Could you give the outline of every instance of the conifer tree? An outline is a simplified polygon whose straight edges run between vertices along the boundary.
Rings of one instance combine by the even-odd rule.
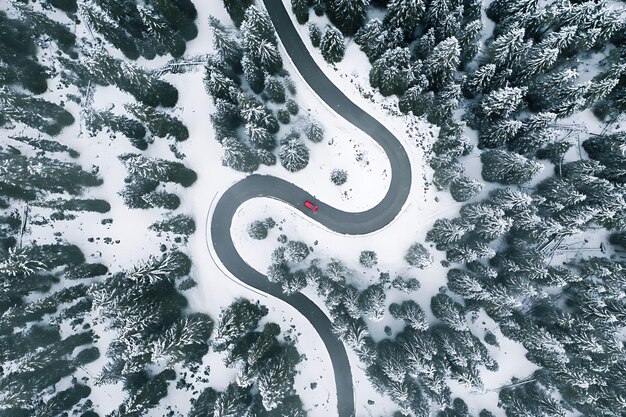
[[[387,12],[384,19],[384,23],[393,27],[396,27],[402,30],[406,37],[411,37],[424,11],[424,3],[420,0],[390,0],[387,6]]]
[[[424,67],[430,82],[436,89],[440,89],[450,82],[453,75],[460,63],[460,49],[458,41],[455,37],[449,37],[436,45],[428,57],[424,62]]]
[[[424,269],[428,267],[432,264],[434,260],[432,256],[426,248],[420,243],[416,242],[410,246],[404,259],[410,264],[408,265],[414,266],[420,269]]]
[[[339,62],[342,60],[345,52],[345,46],[343,36],[340,31],[331,26],[328,26],[325,31],[320,43],[320,47],[321,53],[325,60],[331,64]]]
[[[411,300],[401,302],[401,304],[392,303],[389,307],[389,311],[394,318],[404,320],[408,326],[417,331],[424,331],[428,329],[428,324],[426,321],[425,315],[422,309],[418,304]]]
[[[307,23],[309,19],[309,4],[308,0],[291,0],[291,5],[292,11],[296,17],[298,23],[302,25]]]
[[[401,95],[412,83],[417,69],[410,59],[410,53],[408,48],[397,48],[392,50],[388,50],[377,60],[373,63],[369,76],[371,86],[379,89],[384,96],[394,94]]]
[[[462,176],[456,178],[451,182],[450,187],[450,192],[455,201],[462,202],[468,201],[477,195],[481,191],[483,187],[482,183],[470,177]]]
[[[245,145],[235,138],[231,137],[227,137],[221,141],[224,153],[222,159],[222,164],[239,171],[246,172],[253,172],[258,169],[259,163],[258,156],[254,153]]]
[[[164,137],[169,136],[173,138],[177,141],[183,141],[189,138],[189,133],[187,127],[177,118],[148,106],[137,104],[130,104],[124,106],[130,113],[147,126],[151,133],[158,137]]]
[[[291,172],[295,172],[307,167],[309,160],[309,151],[305,144],[300,139],[292,138],[282,145],[280,149],[279,156],[281,164],[284,168]]]
[[[487,181],[494,182],[498,182],[502,184],[520,184],[531,180],[533,176],[542,170],[543,166],[539,163],[530,160],[520,155],[515,154],[502,150],[489,150],[481,153],[481,160],[483,164],[482,173],[483,178]]]
[[[325,0],[326,6],[326,11],[331,21],[345,36],[352,36],[360,29],[364,22],[370,0]]]
[[[369,286],[361,293],[360,298],[361,311],[369,317],[373,321],[380,321],[384,317],[385,311],[385,302],[386,296],[383,287],[377,283]]]

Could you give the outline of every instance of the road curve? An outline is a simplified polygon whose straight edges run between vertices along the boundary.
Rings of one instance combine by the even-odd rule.
[[[265,276],[254,269],[243,260],[235,248],[230,231],[234,214],[240,205],[250,199],[258,197],[269,197],[285,202],[335,232],[358,235],[373,232],[390,223],[399,213],[408,197],[411,186],[411,169],[408,156],[397,138],[379,122],[348,99],[324,74],[309,54],[290,18],[281,0],[263,0],[281,41],[300,74],[320,98],[346,120],[372,137],[383,149],[389,159],[392,173],[389,189],[384,198],[375,207],[363,212],[355,213],[342,211],[316,200],[311,194],[288,182],[275,177],[260,175],[251,175],[236,183],[221,195],[214,209],[210,227],[211,240],[216,254],[224,266],[239,280],[260,291],[282,300],[291,305],[307,318],[319,334],[331,358],[335,379],[339,417],[351,417],[355,415],[354,392],[350,365],[345,347],[332,332],[332,323],[318,306],[302,294],[283,295],[280,285],[269,282]],[[302,205],[306,199],[315,201],[319,208],[317,213],[313,213]]]

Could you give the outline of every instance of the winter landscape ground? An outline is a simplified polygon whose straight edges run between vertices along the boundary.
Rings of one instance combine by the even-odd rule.
[[[0,417],[52,416],[291,417],[479,417],[626,416],[626,4],[621,0],[47,0],[5,0],[0,7]]]

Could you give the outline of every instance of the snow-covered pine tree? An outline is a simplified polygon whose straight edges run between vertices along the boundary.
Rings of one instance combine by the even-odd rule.
[[[279,154],[281,165],[290,172],[295,172],[305,168],[308,164],[309,160],[309,151],[305,144],[299,138],[291,138],[286,143],[281,146]]]
[[[485,118],[504,118],[514,114],[522,102],[526,93],[527,89],[526,87],[507,87],[490,92],[485,95],[481,101],[481,111]]]
[[[408,87],[412,84],[415,78],[415,74],[418,72],[415,64],[410,60],[410,51],[406,48],[396,48],[391,50],[387,50],[379,59],[374,62],[370,71],[369,78],[371,86],[379,89],[384,96],[395,94],[399,95],[405,92]]]
[[[240,27],[244,19],[245,14],[246,10],[255,2],[252,0],[224,0],[224,5],[226,10],[233,21],[237,27]]]
[[[331,64],[339,62],[343,59],[345,52],[345,45],[343,36],[339,30],[331,26],[327,26],[320,43],[320,47],[321,53],[325,60]]]
[[[434,261],[434,259],[427,249],[419,242],[414,242],[409,248],[405,256],[405,259],[409,265],[416,267],[420,269],[424,269],[430,266]]]
[[[276,142],[274,136],[269,133],[264,127],[259,126],[252,123],[247,123],[245,126],[245,131],[250,143],[256,148],[261,149],[271,150],[276,146]]]
[[[464,202],[469,200],[475,197],[482,190],[483,186],[481,182],[473,178],[465,176],[461,176],[454,179],[450,184],[450,192],[455,201],[460,202]]]
[[[436,45],[430,54],[424,62],[424,69],[431,85],[438,90],[443,88],[446,84],[450,83],[451,80],[460,63],[460,55],[461,51],[458,40],[454,37],[449,37]]]
[[[387,6],[387,11],[384,20],[386,25],[398,28],[402,30],[406,37],[410,38],[412,35],[424,12],[424,2],[421,0],[390,0]]]
[[[304,131],[306,138],[312,142],[317,143],[321,142],[324,138],[324,130],[322,126],[316,121],[312,120],[305,126]]]
[[[431,230],[427,232],[426,241],[434,242],[438,250],[446,250],[454,245],[461,240],[464,236],[472,228],[457,219],[449,220],[450,219],[441,218],[436,220]]]
[[[426,331],[429,327],[425,317],[424,311],[422,309],[417,303],[412,300],[406,300],[399,304],[393,303],[389,306],[389,310],[392,316],[397,319],[404,320],[408,326],[417,331]]]
[[[374,284],[367,287],[360,295],[360,301],[361,311],[369,317],[373,321],[381,321],[385,314],[385,303],[386,295],[383,287],[379,284]]]
[[[234,66],[241,62],[243,51],[241,45],[237,42],[220,22],[217,18],[210,16],[209,19],[209,24],[213,38],[213,45],[216,50],[221,61],[229,65]]]
[[[363,26],[370,0],[325,0],[327,14],[332,23],[346,36],[352,36]]]
[[[293,13],[296,17],[298,23],[302,25],[307,23],[309,19],[309,11],[310,5],[308,0],[291,0],[291,9]]]
[[[246,172],[253,172],[258,169],[259,163],[258,156],[254,153],[245,145],[235,138],[231,137],[227,137],[221,141],[224,153],[222,159],[222,164],[239,171]]]
[[[481,153],[481,160],[483,164],[482,175],[485,180],[491,182],[498,182],[502,184],[521,184],[531,180],[533,176],[540,172],[543,168],[542,164],[528,159],[521,155],[515,154],[502,150],[489,150]]]
[[[256,328],[260,319],[269,313],[266,307],[257,303],[256,305],[245,299],[238,299],[221,312],[217,326],[213,347],[217,351],[223,351],[229,348],[235,341]]]
[[[431,309],[434,315],[440,320],[451,328],[460,332],[468,331],[468,324],[465,315],[464,307],[455,302],[447,295],[440,293],[431,298]]]
[[[280,354],[269,359],[265,365],[260,369],[257,384],[258,389],[262,399],[262,403],[265,410],[270,411],[276,409],[289,394],[292,391],[294,371],[286,352]]]
[[[147,106],[136,103],[137,104],[129,104],[125,105],[125,109],[131,113],[135,117],[146,125],[152,134],[158,137],[164,137],[169,136],[178,141],[183,141],[189,138],[189,132],[186,126],[179,119],[161,111],[156,110],[152,107]]]
[[[378,257],[376,253],[376,252],[369,250],[363,250],[365,251],[361,251],[359,258],[359,263],[363,266],[367,268],[371,268],[378,264]]]

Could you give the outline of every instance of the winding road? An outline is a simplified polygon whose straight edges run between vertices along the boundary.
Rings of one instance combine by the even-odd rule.
[[[267,278],[247,264],[238,253],[232,240],[231,231],[232,219],[239,206],[247,200],[258,197],[267,197],[279,200],[306,214],[319,223],[336,232],[355,235],[371,233],[390,223],[400,212],[409,195],[412,176],[409,158],[399,140],[379,122],[347,98],[324,74],[310,55],[281,0],[263,0],[281,41],[289,56],[302,77],[323,101],[349,122],[369,135],[382,147],[389,159],[392,173],[389,189],[383,199],[374,207],[366,211],[355,213],[342,211],[318,201],[306,191],[284,180],[271,176],[251,175],[236,183],[222,194],[215,206],[210,226],[210,236],[216,255],[231,274],[244,283],[264,293],[285,301],[301,313],[313,326],[320,336],[330,356],[333,368],[337,393],[338,417],[351,417],[355,416],[354,392],[350,365],[345,346],[332,332],[332,323],[318,306],[302,294],[283,295],[280,285],[269,282]],[[303,207],[303,202],[308,199],[317,202],[319,209],[315,214]]]

